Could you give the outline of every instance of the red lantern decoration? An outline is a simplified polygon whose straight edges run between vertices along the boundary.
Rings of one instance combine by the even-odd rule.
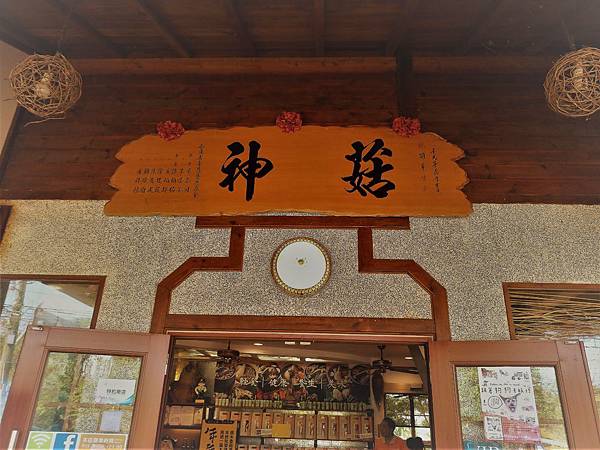
[[[419,134],[421,131],[421,124],[419,118],[413,118],[401,116],[395,118],[392,123],[392,127],[393,131],[400,135],[404,137],[410,137]]]
[[[163,121],[156,124],[156,129],[159,136],[163,139],[169,141],[178,138],[185,133],[185,129],[182,124],[178,122],[168,121]]]
[[[292,133],[300,130],[302,125],[302,120],[300,114],[296,112],[283,112],[276,118],[276,124],[283,132],[288,133]]]

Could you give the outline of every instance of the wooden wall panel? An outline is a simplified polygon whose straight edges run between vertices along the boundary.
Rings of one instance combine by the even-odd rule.
[[[272,124],[277,114],[283,110],[300,111],[306,124],[337,125],[387,125],[396,114],[397,109],[394,73],[387,71],[369,74],[334,73],[221,75],[207,76],[188,75],[119,75],[85,76],[83,97],[67,118],[23,127],[32,118],[25,113],[19,121],[12,148],[8,155],[4,177],[0,181],[0,199],[109,199],[113,191],[108,185],[108,180],[118,165],[114,155],[122,145],[144,134],[152,133],[157,122],[163,120],[179,120],[188,128]],[[472,180],[464,189],[473,202],[511,203],[515,202],[600,204],[600,116],[588,120],[563,118],[551,112],[545,105],[542,86],[543,72],[535,72],[531,75],[490,74],[472,73],[467,75],[438,73],[417,74],[419,115],[425,130],[435,132],[464,149],[468,156],[460,162]]]

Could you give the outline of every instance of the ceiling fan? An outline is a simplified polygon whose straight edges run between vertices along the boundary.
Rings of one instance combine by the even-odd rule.
[[[380,407],[383,401],[384,395],[384,381],[383,374],[388,371],[415,374],[419,374],[417,368],[412,367],[394,366],[392,361],[385,359],[383,353],[386,346],[382,344],[377,346],[380,352],[380,358],[371,362],[371,387],[375,401],[378,407]]]
[[[221,349],[217,351],[218,362],[223,362],[227,364],[232,364],[240,360],[240,352],[237,350],[231,348],[231,341],[228,341],[227,349]]]

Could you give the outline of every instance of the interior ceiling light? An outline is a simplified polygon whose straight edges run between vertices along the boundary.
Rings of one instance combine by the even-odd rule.
[[[296,342],[294,341],[285,341],[285,343],[284,341],[285,345],[296,345]]]
[[[254,342],[253,345],[256,346],[262,346],[265,344],[258,342]]]
[[[307,362],[322,363],[329,362],[329,360],[319,358],[315,358],[307,357],[303,359],[305,360],[303,361]]]
[[[411,356],[405,356],[404,359],[409,360],[413,360],[413,357]]]
[[[286,361],[299,362],[302,360],[298,357],[292,356],[284,356],[262,355],[257,355],[257,358],[262,361]]]
[[[302,341],[301,340],[300,345],[304,346],[308,346],[312,344],[312,342],[306,341]]]

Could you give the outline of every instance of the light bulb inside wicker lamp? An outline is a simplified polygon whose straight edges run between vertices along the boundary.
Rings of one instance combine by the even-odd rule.
[[[53,55],[40,55],[36,54],[29,56],[13,68],[9,76],[9,80],[17,102],[30,112],[45,119],[62,118],[65,112],[73,106],[81,96],[82,80],[80,75],[66,58],[60,52]]]
[[[544,84],[547,102],[552,110],[569,117],[582,117],[591,115],[600,109],[600,50],[595,48],[587,47],[569,53],[561,57],[553,66],[547,74]]]

